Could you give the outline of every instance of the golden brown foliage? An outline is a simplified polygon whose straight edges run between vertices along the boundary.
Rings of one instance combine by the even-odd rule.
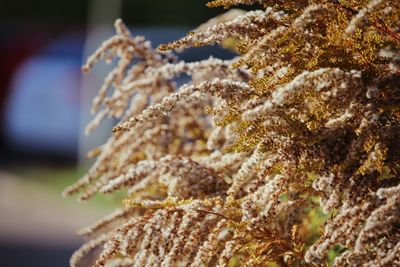
[[[116,23],[117,35],[106,41],[83,68],[89,71],[98,60],[118,56],[119,63],[110,73],[94,102],[94,111],[98,114],[88,129],[93,130],[105,116],[122,118],[107,143],[93,152],[99,157],[86,176],[66,190],[65,194],[81,193],[80,200],[87,200],[95,194],[126,190],[125,208],[117,211],[80,233],[94,238],[74,254],[71,260],[72,267],[87,253],[104,243],[104,247],[94,266],[317,266],[328,264],[330,250],[338,251],[333,266],[400,266],[400,2],[396,0],[216,0],[209,3],[210,7],[222,6],[226,8],[239,4],[255,4],[264,9],[247,12],[232,11],[219,19],[210,21],[183,38],[155,49],[142,37],[133,37],[119,19]],[[239,56],[227,62],[212,58],[199,62],[179,62],[169,50],[216,44],[224,45],[227,41]],[[181,74],[191,76],[190,82],[178,88],[173,80]]]

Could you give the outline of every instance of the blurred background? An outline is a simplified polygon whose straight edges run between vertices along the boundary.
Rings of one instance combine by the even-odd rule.
[[[117,122],[109,121],[88,138],[83,135],[84,127],[90,119],[89,106],[110,66],[99,64],[92,73],[82,76],[80,68],[85,59],[107,38],[114,34],[112,25],[116,18],[122,17],[135,35],[143,35],[153,42],[153,46],[182,37],[189,30],[223,11],[219,9],[208,9],[205,0],[64,0],[55,1],[45,0],[35,1],[21,0],[17,1],[0,1],[0,252],[1,266],[69,266],[69,257],[82,241],[74,235],[75,231],[109,212],[120,203],[112,198],[97,197],[88,203],[80,204],[73,198],[61,198],[61,190],[75,181],[91,166],[84,156],[87,151],[104,142],[111,133],[111,128]],[[183,60],[191,61],[207,58],[211,55],[222,58],[229,58],[233,55],[215,47],[188,50],[180,56]]]

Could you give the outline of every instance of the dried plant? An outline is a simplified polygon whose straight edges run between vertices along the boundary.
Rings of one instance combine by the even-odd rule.
[[[98,159],[84,177],[65,191],[66,196],[80,192],[80,200],[87,200],[97,193],[107,194],[120,190],[127,194],[123,207],[79,233],[92,239],[76,252],[71,259],[71,266],[75,266],[88,254],[100,247],[102,251],[93,266],[321,266],[328,264],[336,266],[400,266],[400,2],[395,0],[216,0],[209,3],[210,7],[222,6],[226,8],[239,4],[254,4],[263,9],[249,12],[234,10],[206,23],[183,38],[155,49],[142,37],[133,37],[120,19],[115,24],[117,35],[104,42],[82,69],[89,71],[98,60],[117,58],[116,66],[108,75],[93,104],[93,112],[97,114],[87,131],[93,131],[105,117],[121,118],[108,142],[89,153]],[[238,53],[238,57],[227,61],[211,58],[198,62],[178,61],[177,56],[168,51],[213,44],[228,46]],[[176,78],[184,74],[190,77],[190,82],[177,89]]]

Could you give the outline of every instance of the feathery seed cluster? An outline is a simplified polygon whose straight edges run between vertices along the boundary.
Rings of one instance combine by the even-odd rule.
[[[183,38],[155,49],[141,36],[133,37],[120,19],[115,23],[116,35],[105,41],[88,60],[82,70],[89,71],[100,60],[118,59],[117,63],[107,76],[94,101],[92,111],[97,114],[87,128],[87,134],[92,131],[107,117],[122,119],[107,142],[89,153],[96,161],[84,177],[64,191],[65,195],[80,194],[79,199],[85,201],[97,194],[108,194],[119,190],[126,193],[124,206],[78,233],[91,239],[71,257],[71,266],[77,266],[91,256],[96,255],[95,267],[106,266],[318,266],[329,264],[336,266],[400,266],[400,2],[396,0],[213,0],[207,6],[228,8],[239,4],[254,5],[261,9],[247,12],[235,9],[207,22]],[[214,44],[230,48],[238,54],[234,59],[225,61],[213,58],[197,62],[179,62],[177,54],[181,49]],[[174,79],[183,74],[188,75],[191,81],[178,88]]]

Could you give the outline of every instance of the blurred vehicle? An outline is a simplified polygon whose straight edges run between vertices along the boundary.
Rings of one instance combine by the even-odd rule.
[[[79,110],[80,68],[84,35],[73,35],[71,36],[64,36],[52,42],[40,53],[26,60],[18,69],[13,76],[5,111],[5,137],[7,141],[7,145],[15,150],[22,150],[28,153],[36,151],[40,154],[60,154],[73,155],[77,148],[77,141]]]

